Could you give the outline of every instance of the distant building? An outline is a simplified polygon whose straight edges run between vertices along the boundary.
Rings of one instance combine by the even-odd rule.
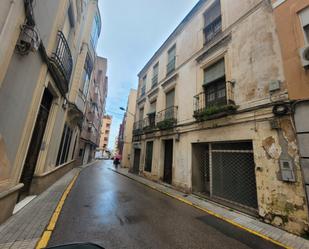
[[[137,90],[131,89],[128,98],[126,111],[123,120],[122,124],[120,128],[120,131],[118,144],[119,152],[122,156],[121,165],[123,167],[129,168],[130,166],[130,161],[131,153],[133,130],[134,119],[136,104]]]
[[[83,164],[85,164],[91,161],[95,158],[95,154],[96,148],[100,146],[100,137],[102,126],[102,118],[105,111],[105,105],[107,93],[107,79],[106,75],[107,69],[107,59],[97,56],[94,67],[94,72],[93,76],[90,80],[89,89],[87,96],[86,105],[82,130],[80,138],[79,149],[79,157]]]
[[[100,138],[100,144],[99,149],[104,151],[108,150],[108,146],[110,134],[111,125],[112,121],[112,116],[108,115],[104,115],[102,121],[101,133]]]

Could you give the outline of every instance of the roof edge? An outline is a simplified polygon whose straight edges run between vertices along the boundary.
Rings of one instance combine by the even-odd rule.
[[[195,13],[199,11],[204,4],[210,0],[199,0],[196,4],[191,10],[180,23],[168,37],[154,54],[142,69],[138,74],[138,77],[140,77],[150,66],[153,62],[158,56],[170,43],[183,29],[186,24],[192,19]]]

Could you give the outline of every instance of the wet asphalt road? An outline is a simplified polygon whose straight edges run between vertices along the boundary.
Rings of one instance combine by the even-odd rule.
[[[141,249],[190,248],[225,249],[230,248],[237,249],[260,248],[266,249],[281,248],[275,245],[203,212],[142,185],[112,171],[107,168],[112,166],[111,161],[102,161],[82,171],[65,203],[49,244],[49,246],[73,242],[91,242],[96,243],[108,249],[117,249],[124,248]]]

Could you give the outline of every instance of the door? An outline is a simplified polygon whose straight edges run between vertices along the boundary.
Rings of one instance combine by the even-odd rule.
[[[49,113],[53,100],[53,96],[48,89],[45,89],[41,103],[33,132],[30,143],[26,158],[21,177],[20,182],[24,184],[24,187],[20,191],[18,200],[20,201],[28,195],[33,177],[37,161],[41,147],[41,145],[48,119]]]
[[[139,149],[135,149],[134,152],[133,170],[133,173],[137,174],[139,173],[140,161],[140,156],[141,150]]]
[[[89,144],[86,144],[85,146],[85,150],[83,160],[83,164],[87,164],[89,159],[90,152],[90,148]]]
[[[165,140],[164,143],[164,148],[165,146],[164,153],[164,172],[163,181],[169,184],[173,183],[172,182],[172,173],[173,155],[173,140]]]

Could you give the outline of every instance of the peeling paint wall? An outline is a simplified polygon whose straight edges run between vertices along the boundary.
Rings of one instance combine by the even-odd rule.
[[[164,139],[174,139],[174,147],[172,175],[172,185],[186,192],[192,192],[193,161],[198,161],[192,145],[213,142],[252,141],[253,145],[258,206],[257,213],[267,222],[296,234],[305,233],[308,229],[308,211],[302,176],[299,163],[299,153],[294,128],[289,114],[282,117],[277,117],[273,114],[271,105],[277,100],[288,100],[286,84],[283,69],[283,63],[273,14],[269,1],[255,1],[239,0],[235,1],[221,0],[222,12],[223,34],[230,37],[228,41],[218,46],[199,60],[208,46],[203,47],[203,13],[214,1],[207,1],[186,26],[169,44],[176,44],[176,77],[167,83],[167,78],[165,74],[166,58],[166,53],[169,46],[159,54],[154,64],[159,60],[159,85],[163,83],[154,94],[151,90],[151,77],[147,77],[147,84],[146,89],[151,97],[157,99],[157,111],[165,109],[165,94],[168,88],[175,88],[175,104],[178,108],[178,127],[165,131],[157,131],[147,135],[143,135],[141,139],[141,152],[140,169],[144,176],[157,180],[162,180],[164,168]],[[225,62],[226,80],[235,80],[234,86],[227,84],[229,96],[239,107],[240,111],[246,111],[218,119],[197,123],[193,116],[194,109],[193,102],[194,96],[203,91],[204,68],[223,58]],[[280,163],[283,159],[292,161],[296,182],[282,182]],[[145,152],[145,143],[148,139],[154,141],[153,168],[152,173],[144,172]],[[149,108],[149,97],[137,99],[137,111],[144,106],[145,118]],[[272,80],[278,80],[281,87],[272,94],[269,90],[269,85]],[[274,118],[280,123],[280,128],[271,128],[271,122]],[[152,64],[148,70],[144,69],[148,76],[152,74]],[[140,120],[136,114],[135,121]],[[140,82],[144,75],[140,75]]]

